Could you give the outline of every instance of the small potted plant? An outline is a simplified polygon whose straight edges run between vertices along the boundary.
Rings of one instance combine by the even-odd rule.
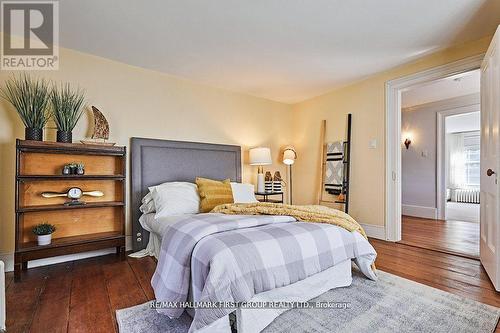
[[[50,113],[48,107],[50,92],[49,84],[44,80],[37,80],[33,79],[28,75],[24,74],[17,77],[14,76],[7,80],[4,87],[0,88],[0,96],[13,105],[25,126],[25,139],[30,140],[43,141],[43,129],[50,117]]]
[[[70,170],[70,174],[72,175],[76,175],[76,163],[74,162],[68,164]]]
[[[42,223],[35,226],[34,226],[32,230],[35,235],[37,235],[38,245],[49,245],[51,242],[51,235],[56,231],[56,227],[53,225],[46,223]]]
[[[72,132],[83,113],[85,105],[85,101],[84,92],[81,90],[72,90],[69,84],[64,84],[59,89],[54,88],[50,96],[51,104],[51,110],[54,121],[57,127],[57,142],[72,143]]]

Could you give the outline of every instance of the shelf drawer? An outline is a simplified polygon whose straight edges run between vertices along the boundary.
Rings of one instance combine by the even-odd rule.
[[[22,151],[19,156],[19,175],[61,175],[64,165],[75,162],[85,164],[85,175],[122,175],[124,172],[124,160],[122,156],[95,155],[72,154],[28,152]]]
[[[40,180],[27,181],[20,182],[19,187],[19,208],[24,208],[32,206],[53,205],[62,204],[70,200],[66,197],[45,198],[40,195],[44,192],[65,192],[72,187],[78,187],[85,191],[93,191],[95,190],[104,192],[104,197],[99,197],[83,196],[81,200],[85,202],[100,202],[123,201],[123,190],[124,182],[113,180]]]
[[[21,245],[29,242],[36,241],[36,236],[31,232],[34,225],[45,222],[55,225],[57,229],[53,236],[54,239],[107,232],[112,232],[123,233],[123,207],[90,207],[86,209],[56,210],[52,211],[26,212],[19,217],[20,234],[19,239]]]

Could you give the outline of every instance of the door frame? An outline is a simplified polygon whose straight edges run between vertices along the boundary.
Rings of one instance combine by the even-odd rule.
[[[401,92],[411,87],[414,88],[432,81],[463,73],[480,68],[483,59],[486,54],[481,54],[469,57],[450,63],[386,82],[386,109],[385,116],[386,120],[385,147],[386,154],[385,159],[385,213],[386,239],[390,241],[401,241],[401,213],[402,209],[401,192]]]
[[[445,160],[446,154],[446,138],[445,119],[450,116],[463,114],[467,114],[479,111],[475,109],[480,102],[480,93],[479,93],[453,99],[456,105],[452,103],[447,103],[446,107],[441,107],[436,114],[437,118],[436,153],[436,190],[437,218],[443,220],[445,219],[446,196],[446,164]]]

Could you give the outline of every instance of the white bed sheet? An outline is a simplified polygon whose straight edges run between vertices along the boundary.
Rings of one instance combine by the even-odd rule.
[[[347,260],[324,271],[292,284],[255,295],[250,301],[252,302],[279,301],[307,301],[320,295],[331,289],[348,286],[352,283],[352,267],[351,260]],[[166,232],[168,226],[186,216],[172,216],[155,219],[154,213],[142,215],[139,220],[143,228],[150,232],[148,245],[145,250],[134,253],[130,255],[135,257],[154,256],[158,259],[160,251],[162,235]],[[282,313],[287,310],[283,309],[240,309],[236,309],[237,327],[239,333],[250,333],[259,332],[267,326]],[[212,332],[223,333],[231,333],[229,321],[229,316],[225,316],[210,325],[205,327],[197,332],[204,333]]]
[[[141,226],[150,233],[149,235],[149,239],[146,249],[130,254],[129,256],[137,258],[149,256],[154,256],[157,260],[159,257],[162,236],[166,231],[169,225],[170,225],[182,218],[186,218],[186,215],[171,216],[165,217],[155,218],[155,213],[143,214],[139,219]]]

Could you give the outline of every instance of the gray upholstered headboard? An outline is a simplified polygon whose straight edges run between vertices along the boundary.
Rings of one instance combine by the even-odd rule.
[[[183,181],[194,182],[196,177],[202,177],[214,179],[225,179],[229,178],[233,181],[241,182],[241,146],[190,142],[137,138],[133,137],[131,141],[131,209],[133,250],[137,251],[146,247],[149,237],[149,233],[143,229],[139,222],[141,200],[148,192],[148,187],[171,181]]]

